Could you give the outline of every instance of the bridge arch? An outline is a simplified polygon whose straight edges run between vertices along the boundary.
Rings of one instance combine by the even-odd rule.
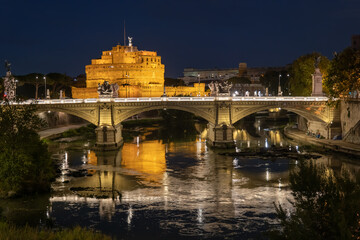
[[[87,121],[93,124],[98,125],[98,120],[92,115],[83,111],[79,111],[78,109],[74,108],[63,108],[49,105],[45,105],[37,108],[36,113],[40,113],[49,111],[54,112],[61,112],[65,113],[78,117]]]
[[[287,111],[295,113],[298,115],[303,117],[309,121],[314,121],[318,122],[327,123],[329,122],[329,119],[327,115],[319,110],[313,110],[312,108],[304,106],[300,108],[300,107],[283,106],[275,105],[270,105],[266,106],[256,106],[249,108],[249,107],[233,112],[232,121],[233,124],[245,117],[257,112],[268,110],[272,108],[277,108],[281,107],[281,109],[287,110]]]
[[[178,110],[191,113],[195,115],[196,116],[200,117],[211,123],[215,123],[215,114],[213,109],[209,109],[205,111],[205,110],[194,107],[173,105],[159,105],[157,106],[148,106],[136,107],[131,109],[121,110],[123,109],[118,109],[116,110],[118,114],[115,114],[114,124],[116,125],[121,123],[123,121],[135,115],[153,110],[162,110],[160,109],[168,110],[166,109],[173,110]]]

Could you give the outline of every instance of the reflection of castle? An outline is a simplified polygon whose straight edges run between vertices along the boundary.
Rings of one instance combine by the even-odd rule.
[[[112,84],[118,84],[119,88],[118,92],[120,97],[160,97],[164,91],[164,76],[165,66],[161,62],[161,58],[155,51],[139,51],[136,46],[129,45],[125,46],[118,45],[114,47],[109,51],[103,51],[100,59],[92,59],[91,64],[86,66],[86,88],[72,88],[72,92],[73,98],[98,98],[97,90],[98,84],[102,84],[105,80]],[[205,86],[202,84],[191,87],[180,87],[178,88],[170,87],[166,89],[167,96],[171,96],[175,94],[194,95],[204,95]]]

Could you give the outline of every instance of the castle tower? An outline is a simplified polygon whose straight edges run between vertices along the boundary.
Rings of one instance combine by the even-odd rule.
[[[131,86],[150,86],[159,88],[161,93],[163,92],[164,78],[164,66],[161,62],[161,57],[156,55],[158,53],[151,51],[138,51],[137,47],[133,46],[124,46],[118,45],[109,51],[103,51],[100,59],[95,59],[91,60],[91,65],[87,65],[85,68],[86,76],[86,84],[87,88],[97,87],[100,82],[101,85],[104,81],[108,81],[111,84],[117,83],[120,87],[125,84]]]

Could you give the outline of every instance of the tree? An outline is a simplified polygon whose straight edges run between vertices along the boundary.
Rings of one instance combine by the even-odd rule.
[[[45,82],[44,77],[46,77],[46,79],[47,89],[52,88],[51,92],[51,96],[54,98],[59,97],[59,91],[62,90],[68,90],[69,94],[70,92],[70,88],[73,84],[74,86],[73,78],[65,74],[57,73],[50,73],[45,75],[40,73],[29,73],[31,74],[16,76],[17,77],[15,78],[19,80],[18,87],[27,84],[33,85],[35,88],[35,98],[38,98],[38,90],[40,86],[44,86]],[[79,75],[80,80],[82,80],[84,76]],[[25,95],[30,95],[31,97],[30,93]]]
[[[234,76],[236,77],[229,78],[228,82],[232,83],[233,85],[240,84],[238,85],[247,84],[251,84],[251,80],[247,77],[243,77],[245,76],[240,77]]]
[[[185,86],[185,84],[183,80],[182,79],[166,78],[165,77],[164,85],[167,86],[171,86],[175,87],[180,86]]]
[[[35,96],[34,94],[35,99],[38,99],[38,90],[40,86],[44,84],[44,78],[43,80],[44,75],[40,73],[31,73],[29,74],[20,76],[16,76],[16,77],[19,81],[18,87],[19,86],[21,86],[25,84],[30,84],[34,86],[35,88]]]
[[[311,160],[309,161],[301,161],[297,168],[290,173],[290,187],[295,200],[291,203],[295,209],[294,212],[290,213],[283,209],[281,205],[275,206],[278,218],[283,228],[281,231],[275,231],[270,234],[273,239],[359,239],[360,235],[360,176],[358,175],[353,181],[347,172],[336,174],[331,170],[322,165],[318,166]]]
[[[79,75],[75,77],[74,81],[75,82],[71,85],[78,88],[86,88],[86,75],[84,74],[79,74]]]
[[[329,92],[329,96],[334,98],[343,97],[349,96],[350,93],[356,90],[358,92],[360,88],[360,51],[353,48],[347,48],[339,54],[336,54],[332,60],[329,68],[328,73],[324,80],[324,83]]]
[[[283,94],[286,95],[289,93],[289,86],[288,88],[289,82],[289,72],[284,70],[284,71],[267,70],[260,78],[260,81],[263,86],[267,88],[270,94],[276,95],[278,91],[279,81],[279,75],[281,75],[280,79],[280,83],[282,90]]]
[[[310,96],[312,92],[312,75],[315,70],[314,64],[317,57],[321,56],[319,67],[322,74],[323,74],[323,79],[327,74],[327,70],[329,66],[330,62],[326,57],[318,53],[312,53],[300,57],[293,62],[291,67],[290,74],[290,88],[292,95],[297,96]],[[326,89],[323,90],[326,91]]]
[[[47,149],[47,145],[41,140],[37,132],[44,123],[35,113],[36,109],[31,105],[11,105],[8,103],[3,103],[0,108],[0,195],[5,196],[33,192],[41,192],[50,190],[50,181],[54,175],[54,168]]]
[[[57,73],[49,73],[46,75],[48,84],[51,85],[52,89],[51,94],[53,98],[55,98],[59,97],[59,91],[62,90],[66,90],[70,91],[70,87],[72,86],[73,82],[73,78],[65,74]]]

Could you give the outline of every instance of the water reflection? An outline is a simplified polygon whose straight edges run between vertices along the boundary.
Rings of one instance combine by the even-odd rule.
[[[87,170],[90,175],[80,178],[72,178],[69,184],[61,191],[56,192],[50,199],[52,210],[49,215],[57,220],[57,224],[64,226],[81,218],[81,222],[106,231],[102,226],[106,222],[110,225],[115,222],[126,222],[126,229],[117,227],[108,233],[116,235],[124,231],[131,233],[148,218],[157,223],[155,228],[161,229],[163,225],[176,227],[184,236],[201,233],[205,236],[214,232],[226,232],[234,234],[244,231],[249,233],[255,231],[270,222],[274,223],[273,217],[274,211],[272,201],[285,202],[286,197],[289,197],[288,189],[279,189],[277,179],[282,178],[286,183],[288,167],[288,161],[274,163],[258,159],[235,159],[219,155],[207,148],[205,139],[198,135],[195,141],[172,142],[164,143],[160,140],[147,140],[145,136],[140,136],[125,144],[121,150],[113,152],[99,152],[87,151],[83,152],[81,157],[76,152],[69,151],[63,159],[70,169],[78,167]],[[73,156],[85,158],[85,164],[78,165]],[[95,220],[98,215],[102,221]],[[187,226],[192,223],[198,224],[193,226]],[[85,211],[86,215],[80,215]]]
[[[279,130],[275,130],[263,129],[261,131],[261,136],[257,135],[258,136],[253,136],[249,134],[248,130],[244,129],[236,129],[233,134],[233,137],[237,144],[237,147],[242,148],[259,147],[263,147],[268,148],[272,145],[282,147],[285,143],[286,145],[286,141]]]
[[[288,171],[296,165],[296,161],[285,159],[266,160],[258,158],[236,158],[220,155],[214,150],[207,148],[203,132],[188,140],[168,141],[160,138],[156,139],[157,129],[145,129],[143,134],[130,139],[119,151],[105,152],[97,152],[87,149],[60,149],[52,156],[61,162],[61,175],[53,186],[54,192],[50,198],[46,197],[41,210],[60,227],[71,227],[75,224],[99,230],[111,235],[126,238],[177,238],[181,237],[222,238],[257,238],[260,233],[279,223],[275,219],[273,201],[290,207],[287,200],[292,197],[288,186]],[[235,134],[239,151],[245,147],[269,147],[273,145],[288,144],[279,130],[260,128],[259,136],[255,131],[238,129]],[[340,156],[324,156],[317,161],[326,164],[337,171],[348,169],[353,173],[360,172],[360,166],[341,161],[345,157]],[[87,175],[83,177],[68,176],[69,171],[84,171]],[[33,215],[38,222],[39,216]]]
[[[139,143],[135,144],[131,143],[125,143],[122,150],[122,157],[121,166],[125,169],[129,169],[134,170],[139,173],[143,175],[143,179],[147,185],[151,183],[155,185],[160,185],[166,168],[165,150],[166,148],[162,141],[152,140],[150,141],[146,141]]]

